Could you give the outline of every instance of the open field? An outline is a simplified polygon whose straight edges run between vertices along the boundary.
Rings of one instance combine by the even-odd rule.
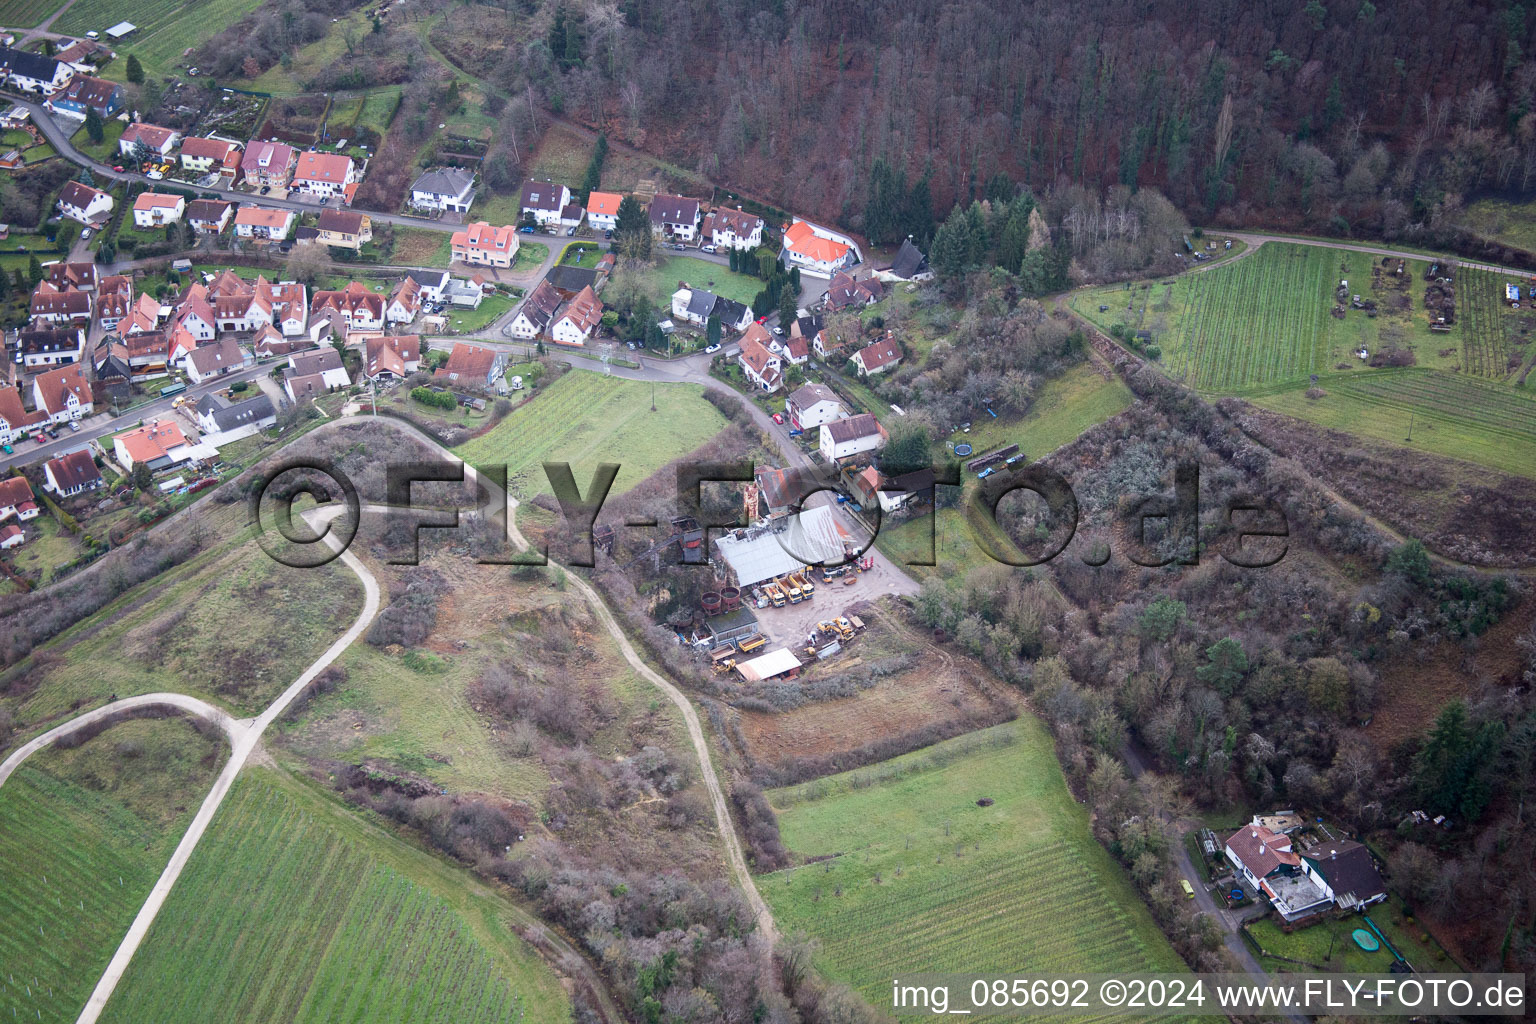
[[[763,286],[763,282],[755,277],[731,272],[728,267],[689,256],[671,256],[662,260],[645,274],[646,283],[658,306],[669,307],[672,293],[677,290],[679,281],[687,281],[692,287],[701,288],[748,305]]]
[[[878,1002],[888,997],[889,979],[918,964],[931,971],[1176,971],[1183,967],[1118,866],[1090,835],[1086,814],[1067,790],[1050,738],[1037,719],[1027,717],[871,767],[769,793],[787,846],[798,854],[832,859],[763,876],[759,883],[786,934],[800,928],[820,941],[817,966]]]
[[[77,0],[52,27],[57,32],[79,35],[91,30],[102,31],[122,20],[131,20],[138,28],[131,37],[115,47],[121,57],[106,68],[107,77],[119,80],[126,74],[126,55],[131,53],[137,56],[148,73],[166,75],[173,73],[185,49],[199,45],[218,31],[238,20],[257,6],[260,0],[138,0],[130,4],[122,0]]]
[[[1536,254],[1536,204],[1516,203],[1495,199],[1483,199],[1470,204],[1462,210],[1461,225],[1476,234]]]
[[[202,738],[185,719],[124,721],[75,749],[43,751],[30,759],[0,788],[0,965],[0,1016],[49,1022],[73,1022],[195,810],[226,752],[222,741]]]
[[[658,159],[621,152],[611,146],[604,163],[601,179],[603,190],[624,193],[634,191],[641,179],[653,180],[661,191],[675,188],[688,195],[709,199],[709,187],[697,174]],[[576,189],[584,179],[594,142],[566,124],[556,123],[549,128],[540,143],[529,169],[529,177],[555,181]]]
[[[1332,378],[1324,384],[1325,396],[1315,400],[1306,398],[1300,389],[1254,398],[1255,404],[1320,425],[1481,464],[1522,476],[1536,477],[1536,397],[1505,385],[1445,372],[1407,369]]]
[[[512,310],[518,301],[508,294],[498,293],[485,297],[476,309],[468,309],[449,307],[444,312],[449,324],[455,332],[469,334],[481,332],[498,319]]]
[[[260,710],[352,622],[361,603],[361,587],[352,573],[337,561],[316,570],[282,567],[250,542],[220,548],[191,560],[127,594],[68,631],[45,649],[61,653],[63,659],[33,673],[32,686],[4,700],[22,722],[59,713],[76,701],[90,702],[114,692],[120,696],[169,689],[188,693],[246,714]]]
[[[15,567],[23,573],[37,572],[39,584],[46,584],[51,578],[55,567],[69,563],[81,553],[81,547],[77,538],[60,529],[52,515],[45,513],[24,526],[27,537],[26,543],[11,554]]]
[[[1448,334],[1431,334],[1422,302],[1424,261],[1408,261],[1402,275],[1388,274],[1370,255],[1320,247],[1271,242],[1232,264],[1160,281],[1131,283],[1089,290],[1073,295],[1072,308],[1104,329],[1121,323],[1133,330],[1147,330],[1162,352],[1160,362],[1169,375],[1204,391],[1236,393],[1291,382],[1305,382],[1311,374],[1326,374],[1342,363],[1361,365],[1355,353],[1362,345],[1373,354],[1391,337],[1413,352],[1418,366],[1452,366],[1460,362],[1453,352],[1461,341],[1461,324]],[[1349,309],[1341,320],[1330,315],[1339,281],[1348,280],[1348,292],[1378,303],[1378,317],[1370,318],[1361,310]]]
[[[552,1024],[569,1020],[570,1004],[553,973],[512,933],[505,903],[468,876],[360,822],[343,809],[274,770],[255,767],[239,779],[104,1012],[104,1021],[178,1020],[273,1021],[399,1020],[457,1022],[520,1020]]]
[[[1094,365],[1084,362],[1043,383],[1026,415],[1014,421],[1006,421],[983,415],[973,421],[971,434],[954,434],[950,441],[970,443],[977,456],[1008,444],[1017,443],[1030,461],[1037,461],[1058,448],[1071,442],[1088,429],[1120,413],[1130,406],[1132,399],[1129,389],[1117,378],[1103,376]],[[952,450],[947,443],[941,457],[953,458]]]
[[[593,472],[600,462],[618,462],[621,467],[609,497],[621,495],[665,464],[694,450],[723,428],[726,420],[703,397],[697,385],[665,384],[655,386],[656,413],[651,412],[652,386],[576,369],[543,388],[537,398],[513,411],[489,432],[453,450],[474,466],[506,463],[510,490],[522,500],[551,491],[541,463],[548,460],[569,462],[578,485],[585,494]]]
[[[386,262],[395,265],[448,268],[451,259],[451,237],[449,233],[425,229],[396,227],[394,231],[394,246]]]
[[[13,28],[34,28],[62,5],[54,0],[3,0],[0,4],[0,25]]]
[[[106,162],[111,159],[114,163],[117,155],[119,140],[127,124],[116,119],[105,122],[103,141],[98,144],[91,141],[87,132],[83,126],[72,135],[71,142],[77,149],[96,160]],[[131,223],[132,218],[131,209],[125,216],[125,220]]]

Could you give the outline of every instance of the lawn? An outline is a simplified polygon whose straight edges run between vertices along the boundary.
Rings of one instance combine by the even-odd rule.
[[[1462,211],[1461,226],[1476,234],[1536,254],[1536,205],[1486,198],[1470,204]]]
[[[223,741],[202,738],[185,719],[126,721],[72,750],[49,749],[33,756],[0,788],[0,874],[6,881],[0,907],[0,1017],[49,1022],[73,1022],[175,846],[226,754]]]
[[[394,227],[394,246],[385,263],[396,265],[440,268],[447,269],[451,261],[451,236],[449,232],[418,228]]]
[[[1361,366],[1355,353],[1362,345],[1373,354],[1381,348],[1384,332],[1396,332],[1421,366],[1449,367],[1460,363],[1461,324],[1449,334],[1430,333],[1422,299],[1425,261],[1409,260],[1402,276],[1385,273],[1379,261],[1367,254],[1299,244],[1269,242],[1241,260],[1209,270],[1187,273],[1165,281],[1137,282],[1076,292],[1070,302],[1076,311],[1106,330],[1117,324],[1149,332],[1161,351],[1160,363],[1170,376],[1206,392],[1241,393],[1308,381],[1310,374],[1329,375],[1340,365]],[[1346,293],[1379,303],[1379,315],[1373,319],[1360,310],[1349,309],[1341,320],[1331,315],[1335,288],[1342,279],[1350,282]]]
[[[75,559],[81,553],[78,539],[61,530],[52,515],[45,512],[24,526],[27,537],[26,543],[12,553],[15,567],[23,573],[38,572],[40,584],[45,584],[51,579],[54,569]]]
[[[326,35],[299,48],[286,68],[282,63],[275,64],[256,77],[228,83],[254,92],[268,92],[276,96],[291,96],[305,93],[304,84],[312,79],[322,70],[343,60],[347,54],[346,31],[350,28],[357,39],[371,31],[371,24],[361,10],[355,10],[330,25]]]
[[[0,0],[0,25],[16,28],[33,28],[40,24],[62,4],[54,0]]]
[[[732,272],[725,266],[689,256],[671,256],[663,259],[646,273],[645,280],[653,299],[661,306],[669,306],[672,294],[677,290],[679,281],[686,281],[691,285],[748,305],[763,287],[763,281],[754,277]]]
[[[1354,929],[1372,930],[1361,915],[1352,915],[1341,919],[1330,920],[1287,934],[1281,931],[1272,918],[1265,918],[1248,925],[1249,933],[1269,956],[1261,956],[1261,962],[1272,971],[1295,971],[1306,969],[1282,959],[1297,960],[1324,970],[1349,973],[1387,973],[1394,959],[1384,943],[1374,953],[1362,949],[1351,939]],[[1419,971],[1454,972],[1459,969],[1441,947],[1407,916],[1399,899],[1391,898],[1367,909],[1366,914],[1392,945]]]
[[[548,257],[549,253],[549,246],[543,243],[525,241],[520,243],[513,266],[509,269],[513,273],[525,273],[539,268]]]
[[[476,309],[463,309],[452,307],[446,309],[444,315],[455,332],[463,334],[471,334],[481,332],[496,320],[510,311],[518,301],[510,295],[497,293],[485,297]]]
[[[703,398],[703,389],[697,385],[667,384],[654,386],[656,412],[651,412],[652,385],[575,369],[542,389],[536,398],[513,411],[490,431],[453,450],[476,467],[506,463],[510,490],[522,500],[552,491],[541,464],[546,460],[570,462],[577,484],[585,493],[597,464],[614,461],[621,466],[610,496],[620,495],[663,466],[697,448],[725,427],[724,417]]]
[[[1000,564],[990,557],[979,541],[961,508],[939,509],[936,522],[931,515],[920,515],[893,525],[883,525],[878,537],[879,549],[899,565],[907,565],[907,571],[921,580],[933,577],[957,587],[963,585],[971,570]],[[1024,557],[1000,529],[994,527],[988,531],[993,546],[1018,558]],[[912,560],[927,560],[931,557],[935,565],[911,565]]]
[[[369,92],[354,123],[358,126],[371,129],[382,135],[388,128],[400,101],[400,89],[386,87]]]
[[[132,5],[119,0],[77,0],[53,26],[54,32],[81,35],[90,30],[102,31],[125,18],[137,25],[137,32],[116,47],[120,57],[105,68],[106,76],[119,81],[126,73],[126,57],[130,52],[138,57],[147,73],[171,75],[180,62],[182,51],[199,45],[258,6],[260,0],[136,0]]]
[[[878,1005],[888,1005],[890,978],[913,971],[1174,972],[1184,968],[1122,871],[1090,833],[1087,816],[1066,787],[1049,735],[1032,715],[867,768],[769,793],[785,844],[797,854],[831,859],[762,876],[758,882],[786,935],[802,929],[820,943],[814,960],[825,973],[858,989]]]
[[[317,569],[290,568],[277,563],[251,542],[216,548],[130,591],[102,611],[80,622],[42,650],[61,653],[62,661],[36,673],[36,687],[3,701],[22,723],[67,711],[75,701],[89,703],[113,693],[122,696],[167,689],[193,694],[247,715],[261,710],[352,623],[361,605],[362,589],[354,574],[338,561]]]
[[[523,1021],[527,1024],[562,1024],[570,1019],[570,1002],[554,973],[514,934],[511,907],[473,878],[357,819],[352,813],[274,769],[255,767],[239,778],[104,1011],[106,1022],[157,1020],[285,1021],[398,1020],[433,1022]]]
[[[72,136],[71,142],[79,150],[99,162],[116,162],[119,140],[127,125],[120,120],[112,119],[104,123],[104,135],[102,143],[93,143],[88,136],[87,131],[83,126]],[[131,220],[131,211],[124,219]]]
[[[1301,388],[1254,398],[1257,405],[1322,426],[1476,463],[1523,476],[1536,477],[1536,396],[1503,384],[1471,378],[1464,375],[1415,368],[1336,376],[1323,383],[1324,397],[1309,400]]]

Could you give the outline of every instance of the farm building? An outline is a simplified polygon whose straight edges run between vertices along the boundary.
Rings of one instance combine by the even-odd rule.
[[[795,677],[803,665],[788,648],[781,648],[738,665],[737,669],[744,681],[753,682],[764,681],[782,676]]]
[[[758,620],[752,610],[746,607],[739,607],[733,611],[705,618],[702,627],[697,635],[700,641],[708,643],[712,650],[730,645],[758,631]]]

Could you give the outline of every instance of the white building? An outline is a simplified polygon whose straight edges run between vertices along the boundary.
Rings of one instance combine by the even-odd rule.
[[[138,196],[133,206],[133,219],[135,228],[150,229],[181,221],[186,207],[186,199],[179,195],[145,192]]]
[[[433,168],[422,174],[412,185],[410,203],[415,208],[429,211],[467,213],[473,203],[476,192],[474,186],[475,174],[471,171],[454,167]]]
[[[885,432],[872,414],[866,413],[825,423],[820,426],[820,451],[828,463],[883,448],[886,438]]]

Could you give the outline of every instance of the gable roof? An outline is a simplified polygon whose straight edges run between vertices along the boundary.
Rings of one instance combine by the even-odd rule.
[[[521,195],[521,208],[525,210],[537,210],[547,212],[558,213],[565,204],[565,186],[548,181],[541,182],[533,179],[527,179],[524,184]]]
[[[762,218],[739,209],[725,208],[716,208],[711,215],[714,219],[714,230],[730,229],[736,236],[749,236],[753,231],[761,228],[764,223]]]
[[[880,435],[882,431],[880,425],[874,415],[868,412],[854,416],[832,421],[822,425],[822,430],[827,431],[833,443],[838,444],[867,437]]]
[[[292,355],[290,367],[292,373],[298,376],[318,375],[324,372],[343,368],[343,363],[340,355],[333,347],[327,346],[316,350]]]
[[[750,310],[745,304],[727,298],[719,295],[716,300],[712,314],[724,324],[738,324],[748,317]]]
[[[902,353],[889,332],[886,336],[859,350],[855,356],[869,372],[901,361]]]
[[[464,229],[453,233],[451,240],[452,246],[494,253],[510,253],[516,246],[515,228],[510,225],[496,227],[482,221],[466,225]]]
[[[702,289],[692,289],[687,307],[688,314],[704,319],[713,315],[718,296],[713,293]]]
[[[106,110],[120,87],[115,83],[85,75],[76,75],[70,83],[59,93],[52,96],[49,100],[69,99],[100,110]]]
[[[1368,850],[1363,844],[1350,840],[1318,843],[1301,854],[1327,882],[1337,895],[1352,894],[1363,902],[1385,892],[1385,885]]]
[[[474,180],[473,172],[457,167],[430,168],[415,180],[411,187],[413,192],[424,192],[442,195],[458,196],[471,186]]]
[[[170,129],[147,123],[135,122],[127,125],[120,138],[120,143],[132,144],[137,141],[141,141],[150,149],[161,150],[176,137],[177,133]]]
[[[294,180],[304,180],[338,184],[345,184],[353,168],[353,162],[350,157],[341,154],[308,151],[300,153],[294,175]]]
[[[777,358],[767,347],[752,336],[750,332],[741,341],[740,358],[759,376],[765,376],[770,368],[770,364]]]
[[[316,313],[328,308],[355,313],[360,310],[369,313],[369,319],[382,319],[386,301],[384,296],[371,290],[359,282],[353,280],[342,290],[324,290],[315,292],[311,304],[311,313]]]
[[[589,194],[586,210],[589,214],[616,216],[620,204],[623,198],[622,194],[594,191]]]
[[[562,299],[554,287],[547,279],[540,282],[528,296],[523,305],[519,315],[524,317],[540,331],[550,322]]]
[[[582,289],[591,287],[596,283],[598,275],[596,269],[570,266],[554,266],[547,274],[545,280],[560,292],[579,293]]]
[[[423,288],[440,289],[446,285],[449,279],[449,273],[445,270],[428,270],[416,269],[408,272],[407,276]]]
[[[584,333],[589,333],[600,323],[604,308],[591,286],[587,286],[573,298],[559,318],[563,320],[569,320]]]
[[[364,228],[365,215],[359,212],[347,211],[325,208],[320,212],[316,226],[322,231],[351,235],[360,235]]]
[[[200,400],[196,407],[200,416],[211,416],[219,431],[226,431],[262,421],[275,415],[275,410],[269,398],[263,394],[235,404],[218,395],[207,395]]]
[[[45,280],[38,284],[30,300],[29,311],[32,316],[59,315],[70,317],[88,317],[91,309],[91,298],[87,292],[73,288],[61,290]]]
[[[225,337],[217,343],[199,346],[191,352],[188,358],[200,376],[212,374],[222,369],[241,366],[244,361],[244,356],[238,344],[231,338]]]
[[[44,279],[56,287],[62,289],[73,288],[93,289],[97,284],[97,272],[95,264],[87,262],[72,262],[56,261],[44,265]]]
[[[455,343],[445,366],[436,371],[435,376],[448,378],[456,380],[461,379],[483,382],[488,378],[498,358],[498,353],[494,349],[463,343]]]
[[[0,69],[25,77],[48,82],[52,82],[56,76],[61,62],[57,59],[33,52],[6,47],[0,49]]]
[[[651,201],[649,208],[650,223],[657,226],[665,224],[694,224],[699,218],[700,200],[674,195],[658,194]]]
[[[246,174],[259,173],[271,173],[275,171],[285,171],[294,158],[295,151],[292,147],[282,143],[252,141],[247,148],[241,162],[241,168]]]
[[[134,211],[147,211],[157,209],[174,209],[186,202],[183,196],[178,195],[143,192],[135,200]]]
[[[56,483],[65,490],[70,490],[103,480],[89,451],[79,450],[48,460],[45,467]]]
[[[16,343],[17,353],[24,355],[37,355],[46,353],[66,351],[78,351],[83,345],[83,328],[49,329],[24,329],[18,332]]]
[[[1264,878],[1283,867],[1300,867],[1300,860],[1293,851],[1290,838],[1273,832],[1261,826],[1246,825],[1227,837],[1225,844],[1246,868],[1257,878]]]
[[[238,225],[274,227],[282,227],[288,224],[294,215],[292,210],[242,205],[236,213],[234,223]]]
[[[784,233],[783,238],[784,247],[814,261],[831,263],[840,260],[850,250],[846,244],[829,239],[816,234],[808,222],[796,220]]]
[[[62,204],[83,210],[100,197],[109,196],[106,192],[76,181],[67,182],[60,192],[58,201]]]
[[[787,401],[802,410],[810,408],[821,402],[829,401],[841,405],[840,399],[830,388],[823,384],[817,383],[807,383],[788,395]]]
[[[379,336],[366,339],[364,364],[366,376],[372,377],[381,372],[389,372],[402,377],[408,372],[406,364],[420,361],[420,337],[416,335],[404,336]]]
[[[0,480],[0,508],[10,508],[34,500],[34,495],[31,487],[25,477],[19,476],[10,476]]]
[[[180,428],[173,420],[156,420],[115,439],[115,444],[121,444],[132,463],[151,462],[163,457],[172,449],[185,444],[186,440]]]
[[[186,217],[191,221],[201,223],[217,223],[221,221],[229,209],[234,205],[230,202],[222,200],[196,199],[187,204]]]
[[[208,159],[222,161],[228,156],[231,150],[239,148],[237,143],[213,138],[193,136],[185,138],[181,145],[181,156],[197,159]]]
[[[900,278],[909,279],[928,271],[927,257],[917,248],[910,238],[905,238],[889,269],[890,273]]]
[[[92,392],[79,364],[73,363],[45,372],[34,379],[34,388],[41,399],[43,408],[51,415],[61,412],[67,407],[68,399],[72,396],[82,405],[92,403]]]

